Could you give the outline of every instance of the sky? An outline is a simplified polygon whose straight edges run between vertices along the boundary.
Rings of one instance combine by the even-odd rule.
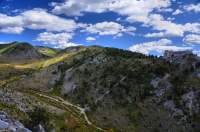
[[[57,48],[63,48],[81,45],[85,46],[96,45],[107,47],[114,47],[141,53],[146,54],[162,55],[165,50],[172,50],[176,51],[187,50],[192,50],[196,54],[200,54],[200,0],[0,0],[0,43],[7,43],[15,41],[22,42],[27,42],[35,46],[45,46]]]

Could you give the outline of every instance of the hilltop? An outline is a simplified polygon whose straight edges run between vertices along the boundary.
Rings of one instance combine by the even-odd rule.
[[[146,131],[150,132],[167,131],[198,131],[200,126],[199,107],[199,100],[200,80],[199,76],[200,68],[200,58],[192,53],[168,58],[159,57],[151,55],[146,55],[116,48],[108,48],[97,46],[83,47],[85,46],[71,47],[62,50],[45,47],[35,47],[27,43],[15,43],[17,42],[6,45],[0,45],[0,66],[2,70],[0,72],[0,94],[2,95],[0,99],[0,110],[4,110],[14,118],[19,120],[26,126],[26,122],[33,118],[30,113],[30,110],[34,110],[36,106],[45,110],[51,117],[48,123],[41,123],[46,131],[105,131],[119,131],[138,132]],[[29,121],[29,125],[38,125]]]

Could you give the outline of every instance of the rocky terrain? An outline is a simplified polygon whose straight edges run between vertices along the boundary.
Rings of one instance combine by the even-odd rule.
[[[0,131],[4,131],[7,132],[5,131],[14,132],[31,132],[31,131],[24,127],[19,121],[13,120],[11,121],[8,115],[6,115],[8,114],[2,111],[0,111]]]
[[[200,127],[199,105],[200,105],[199,97],[200,89],[200,58],[194,54],[187,54],[166,59],[151,55],[145,55],[115,48],[106,48],[97,46],[83,47],[70,47],[63,50],[44,47],[35,47],[27,43],[21,43],[15,42],[7,45],[0,45],[0,104],[0,110],[5,111],[13,120],[21,122],[24,127],[32,131],[34,127],[40,124],[46,131],[57,131],[61,132],[70,131],[116,131],[139,132],[198,132]]]

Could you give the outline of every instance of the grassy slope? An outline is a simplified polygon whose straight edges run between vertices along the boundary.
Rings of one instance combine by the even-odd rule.
[[[42,54],[48,57],[51,57],[57,54],[58,52],[59,54],[59,50],[47,47],[36,47],[37,50]]]
[[[18,42],[14,42],[10,44],[6,44],[0,45],[0,54],[4,54],[10,49],[14,47],[18,44],[20,44]]]

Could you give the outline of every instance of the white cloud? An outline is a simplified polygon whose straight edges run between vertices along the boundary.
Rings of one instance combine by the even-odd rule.
[[[0,44],[9,44],[11,42],[6,42],[0,41]]]
[[[50,32],[43,32],[45,33],[40,33],[36,39],[33,41],[40,41],[44,43],[44,44],[48,44],[57,45],[56,47],[63,48],[73,46],[77,46],[81,44],[76,44],[68,42],[71,38],[72,40],[72,38],[74,34],[72,33],[60,33],[54,34]]]
[[[21,11],[18,9],[16,9],[11,12],[17,13]]]
[[[128,17],[127,16],[126,21],[131,23],[138,22],[147,23],[149,20],[150,19],[146,16],[133,15]]]
[[[91,34],[96,34],[98,33],[100,35],[115,35],[121,32],[130,33],[131,33],[136,30],[136,28],[131,26],[130,27],[126,27],[126,28],[123,26],[117,23],[113,22],[101,22],[103,23],[99,23],[92,25],[91,24],[87,27],[86,28],[85,30],[82,30],[82,32],[87,32]]]
[[[160,12],[172,12],[174,10],[171,8],[161,8],[156,11]]]
[[[188,11],[193,11],[198,13],[199,11],[200,13],[200,3],[199,3],[196,5],[192,4],[185,6],[184,7],[185,10]]]
[[[183,42],[188,43],[193,43],[200,44],[200,35],[190,34],[188,35],[187,35],[183,38]]]
[[[132,26],[128,26],[130,27],[124,27],[126,28],[122,29],[123,32],[127,32],[136,31],[136,28]]]
[[[169,31],[156,33],[152,33],[152,34],[149,33],[143,36],[147,37],[179,37],[183,36],[183,34],[184,32],[180,30],[176,30],[172,31],[173,30]]]
[[[167,19],[168,21],[172,21],[176,19],[175,18],[169,17]]]
[[[168,44],[172,44],[172,41],[168,39],[160,39],[162,40],[149,42],[138,44],[136,44],[130,47],[129,50],[135,52],[139,52],[145,54],[149,54],[150,51],[154,51],[161,52],[165,50],[172,50],[176,51],[183,50],[192,49],[192,47],[182,47],[172,46],[168,46]]]
[[[184,32],[199,33],[200,31],[200,23],[186,23],[185,25],[173,23],[170,21],[168,21],[164,20],[164,19],[161,15],[157,14],[153,14],[149,16],[149,22],[145,25],[150,26],[152,26],[154,31],[155,30],[162,31],[162,32],[150,34],[150,33],[143,36],[148,37],[169,37],[178,36],[182,37],[184,34]]]
[[[48,3],[50,4],[48,5],[53,7],[59,5],[59,4],[55,2],[50,2],[52,3]]]
[[[79,23],[76,25],[81,28],[86,28],[88,25],[89,24]]]
[[[21,27],[13,27],[15,28],[7,27],[9,28],[4,28],[0,30],[0,32],[8,34],[20,34],[25,30]]]
[[[86,40],[90,42],[91,41],[93,41],[97,39],[92,37],[87,37]]]
[[[70,16],[81,16],[85,15],[81,12],[95,12],[99,13],[107,11],[106,10],[106,8],[105,8],[107,4],[107,2],[112,2],[112,0],[94,0],[96,1],[86,0],[79,1],[77,0],[68,0],[63,3],[59,4],[51,4],[52,6],[54,5],[54,9],[51,11],[55,14],[64,14]]]
[[[118,33],[117,35],[112,38],[115,39],[120,37],[124,35],[122,33]]]
[[[99,33],[99,35],[114,35],[121,31],[123,28],[124,27],[120,25],[120,24],[112,22],[101,22],[103,23],[98,23],[94,25],[91,25],[84,30],[86,32],[93,34]]]
[[[200,55],[200,50],[194,50],[193,53],[198,55],[199,57]]]
[[[5,15],[7,14],[1,14],[0,12],[0,27],[4,28],[13,27],[22,27],[23,23],[22,18],[21,16],[12,16],[14,17],[10,16]]]
[[[117,18],[116,21],[120,21],[121,19],[122,18]]]
[[[78,20],[78,17],[74,17],[75,20]]]
[[[182,13],[184,12],[178,9],[176,11],[171,14],[173,15],[177,15]]]
[[[171,4],[171,0],[123,0],[82,0],[81,2],[78,0],[68,0],[64,2],[59,4],[57,4],[53,3],[54,9],[51,11],[55,14],[64,14],[70,16],[83,16],[85,12],[91,12],[100,13],[104,12],[111,11],[115,12],[121,15],[125,15],[128,16],[126,20],[129,22],[145,22],[148,18],[149,13],[151,13],[154,9],[158,9],[156,10],[166,12],[170,12],[173,10],[169,8],[168,8]]]
[[[66,43],[64,42],[61,44],[53,47],[55,48],[59,48],[63,49],[67,47],[76,46],[82,46],[84,44],[77,44],[70,42]]]
[[[137,22],[141,22],[143,26],[147,26],[145,27],[152,26],[153,30],[157,30],[161,32],[150,35],[147,36],[151,36],[163,36],[161,37],[168,36],[183,36],[184,32],[189,31],[187,32],[195,33],[199,30],[198,26],[194,27],[195,24],[192,24],[193,28],[196,30],[192,30],[188,28],[184,28],[185,25],[173,23],[170,21],[174,20],[173,18],[169,19],[166,19],[169,21],[165,21],[163,17],[161,15],[157,14],[152,14],[152,11],[163,12],[171,12],[174,10],[168,7],[172,6],[171,5],[171,2],[176,2],[173,0],[139,0],[98,0],[94,1],[88,0],[82,0],[81,2],[77,0],[68,0],[62,3],[54,3],[54,9],[51,11],[56,14],[65,14],[69,16],[83,16],[85,12],[91,12],[100,13],[110,11],[115,12],[121,15],[127,16],[128,17],[124,20],[131,23]],[[85,31],[87,31],[91,33],[98,33],[101,35],[111,34],[114,35],[118,33],[120,33],[119,32],[115,30],[117,28],[114,28],[114,31],[108,31],[110,32],[103,30],[104,31],[94,30],[97,28],[93,26],[89,26]],[[179,9],[177,9],[172,15],[176,15],[184,12]],[[122,19],[118,18],[117,17],[116,21],[120,21]],[[130,34],[134,35],[134,33],[130,31],[129,35]],[[197,9],[193,7],[192,9],[198,10]]]
[[[181,28],[183,31],[187,31],[193,33],[199,33],[200,31],[200,23],[186,23],[186,24],[181,26]]]
[[[81,27],[79,26],[83,26],[83,24],[77,24],[72,20],[61,18],[57,16],[53,15],[42,9],[32,9],[34,10],[29,10],[25,11],[20,14],[16,16],[8,16],[4,14],[0,14],[0,27],[4,29],[8,28],[12,28],[12,29],[16,27],[26,28],[33,29],[44,29],[47,31],[56,31],[60,32],[62,31],[69,32],[73,32],[75,29]]]
[[[64,19],[54,15],[48,13],[44,10],[40,9],[35,9],[33,10],[29,10],[22,13],[21,12],[21,16],[23,21],[23,26],[32,29],[46,29],[48,31],[64,31],[71,32],[77,28],[77,27],[76,23],[72,20]]]

